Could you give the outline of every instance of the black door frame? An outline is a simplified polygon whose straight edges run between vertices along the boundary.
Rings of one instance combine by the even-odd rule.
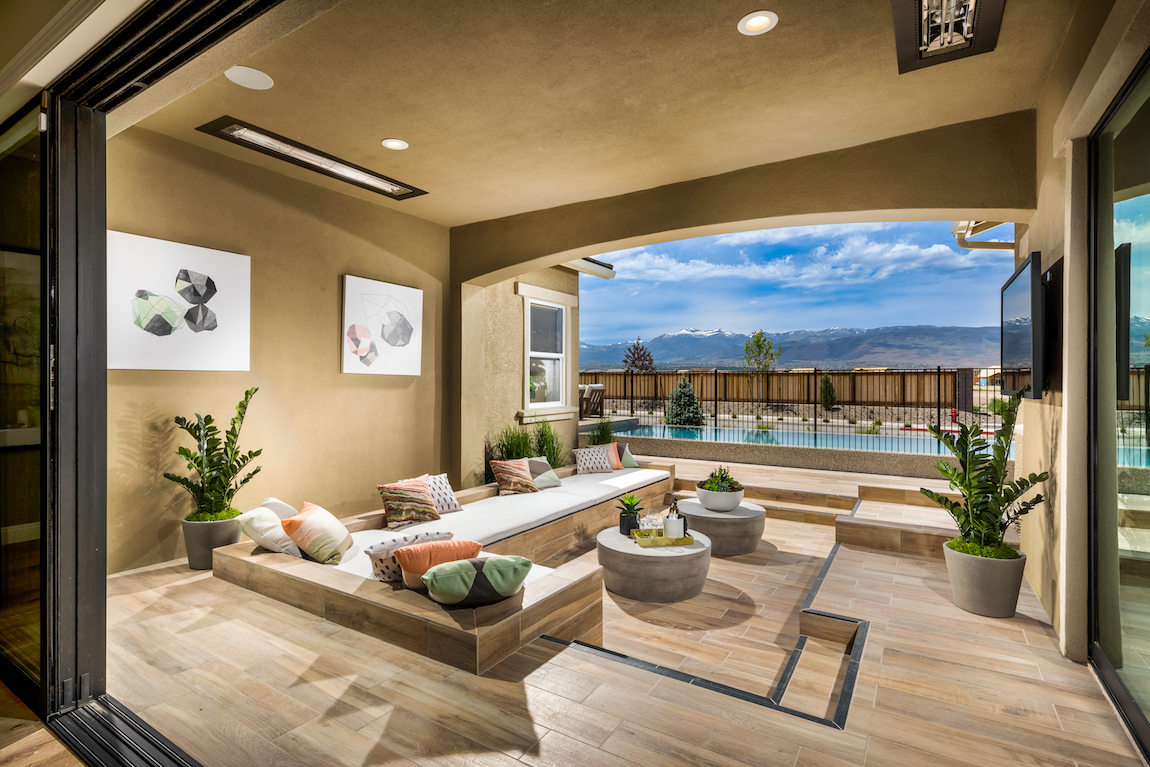
[[[1099,437],[1098,430],[1098,325],[1097,268],[1099,255],[1097,246],[1099,189],[1098,184],[1098,139],[1107,124],[1141,78],[1150,75],[1150,49],[1134,69],[1089,136],[1088,147],[1088,228],[1089,250],[1088,279],[1089,311],[1088,338],[1088,541],[1088,615],[1089,661],[1138,746],[1144,758],[1150,759],[1150,721],[1119,676],[1100,644],[1100,621],[1098,599],[1098,545],[1097,527],[1100,511],[1097,482]]]
[[[50,405],[44,409],[41,532],[41,677],[39,686],[0,655],[0,678],[88,764],[109,765],[134,764],[196,766],[196,762],[106,694],[107,383],[106,298],[106,114],[282,2],[278,0],[155,0],[144,6],[39,96],[42,159],[41,222],[43,284],[42,399]],[[18,113],[17,120],[36,106],[35,100]]]

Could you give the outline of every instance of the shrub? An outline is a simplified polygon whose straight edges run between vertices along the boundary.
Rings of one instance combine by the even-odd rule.
[[[904,428],[910,429],[911,427],[912,429],[912,424],[908,422],[906,423],[904,423]]]
[[[1008,403],[1004,400],[994,398],[989,403],[988,409],[990,413],[1000,416],[1003,416],[1006,408],[1008,407]]]
[[[779,421],[783,421],[784,419],[785,418],[781,416],[776,419]]]
[[[877,421],[876,423],[869,426],[856,428],[855,433],[869,435],[879,435],[881,432]]]
[[[807,422],[809,419],[805,416],[804,416],[801,418],[802,422]]]
[[[978,405],[973,405],[972,409],[974,413],[977,413],[981,412],[981,407]]]
[[[589,444],[594,445],[610,444],[614,439],[612,422],[607,419],[602,419],[596,423],[594,430],[589,434]]]
[[[873,425],[876,426],[882,426],[883,422],[877,419],[873,421]]]
[[[553,468],[567,465],[567,456],[561,438],[554,430],[549,422],[539,422],[535,427],[532,436],[534,451],[533,456],[545,456]]]
[[[828,418],[823,418],[822,421],[824,423],[830,423],[830,419]]]
[[[671,394],[668,402],[665,420],[668,425],[702,426],[703,416],[699,401],[689,380],[682,376]]]
[[[829,375],[822,375],[818,397],[820,403],[824,409],[833,409],[837,403],[837,395],[835,391],[832,379]]]
[[[760,415],[755,415],[756,421],[760,421],[762,420],[762,416]]]
[[[654,411],[649,409],[647,412],[648,415],[653,415]]]
[[[756,429],[761,430],[773,430],[775,427],[770,424],[766,423],[760,423],[756,425]]]
[[[857,423],[857,421],[855,418],[851,418],[847,420],[849,424],[853,425]]]

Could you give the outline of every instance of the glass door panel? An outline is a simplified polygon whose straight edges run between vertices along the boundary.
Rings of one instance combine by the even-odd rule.
[[[41,680],[41,593],[42,457],[41,420],[43,413],[42,361],[41,202],[42,149],[36,108],[0,136],[0,653],[35,683]]]

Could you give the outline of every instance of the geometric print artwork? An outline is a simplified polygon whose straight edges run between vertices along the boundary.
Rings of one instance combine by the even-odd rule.
[[[251,279],[249,256],[120,232],[108,231],[107,296],[108,369],[246,371],[250,369]]]
[[[421,375],[423,290],[346,275],[344,279],[344,300],[343,337],[341,341],[341,371],[345,373],[401,375]]]

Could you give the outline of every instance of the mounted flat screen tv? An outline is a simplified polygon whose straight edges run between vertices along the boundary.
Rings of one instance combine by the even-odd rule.
[[[1044,379],[1044,317],[1041,254],[1036,251],[1028,257],[1001,289],[1001,392],[1005,395],[1013,395],[1021,390],[1027,398],[1041,399]]]

